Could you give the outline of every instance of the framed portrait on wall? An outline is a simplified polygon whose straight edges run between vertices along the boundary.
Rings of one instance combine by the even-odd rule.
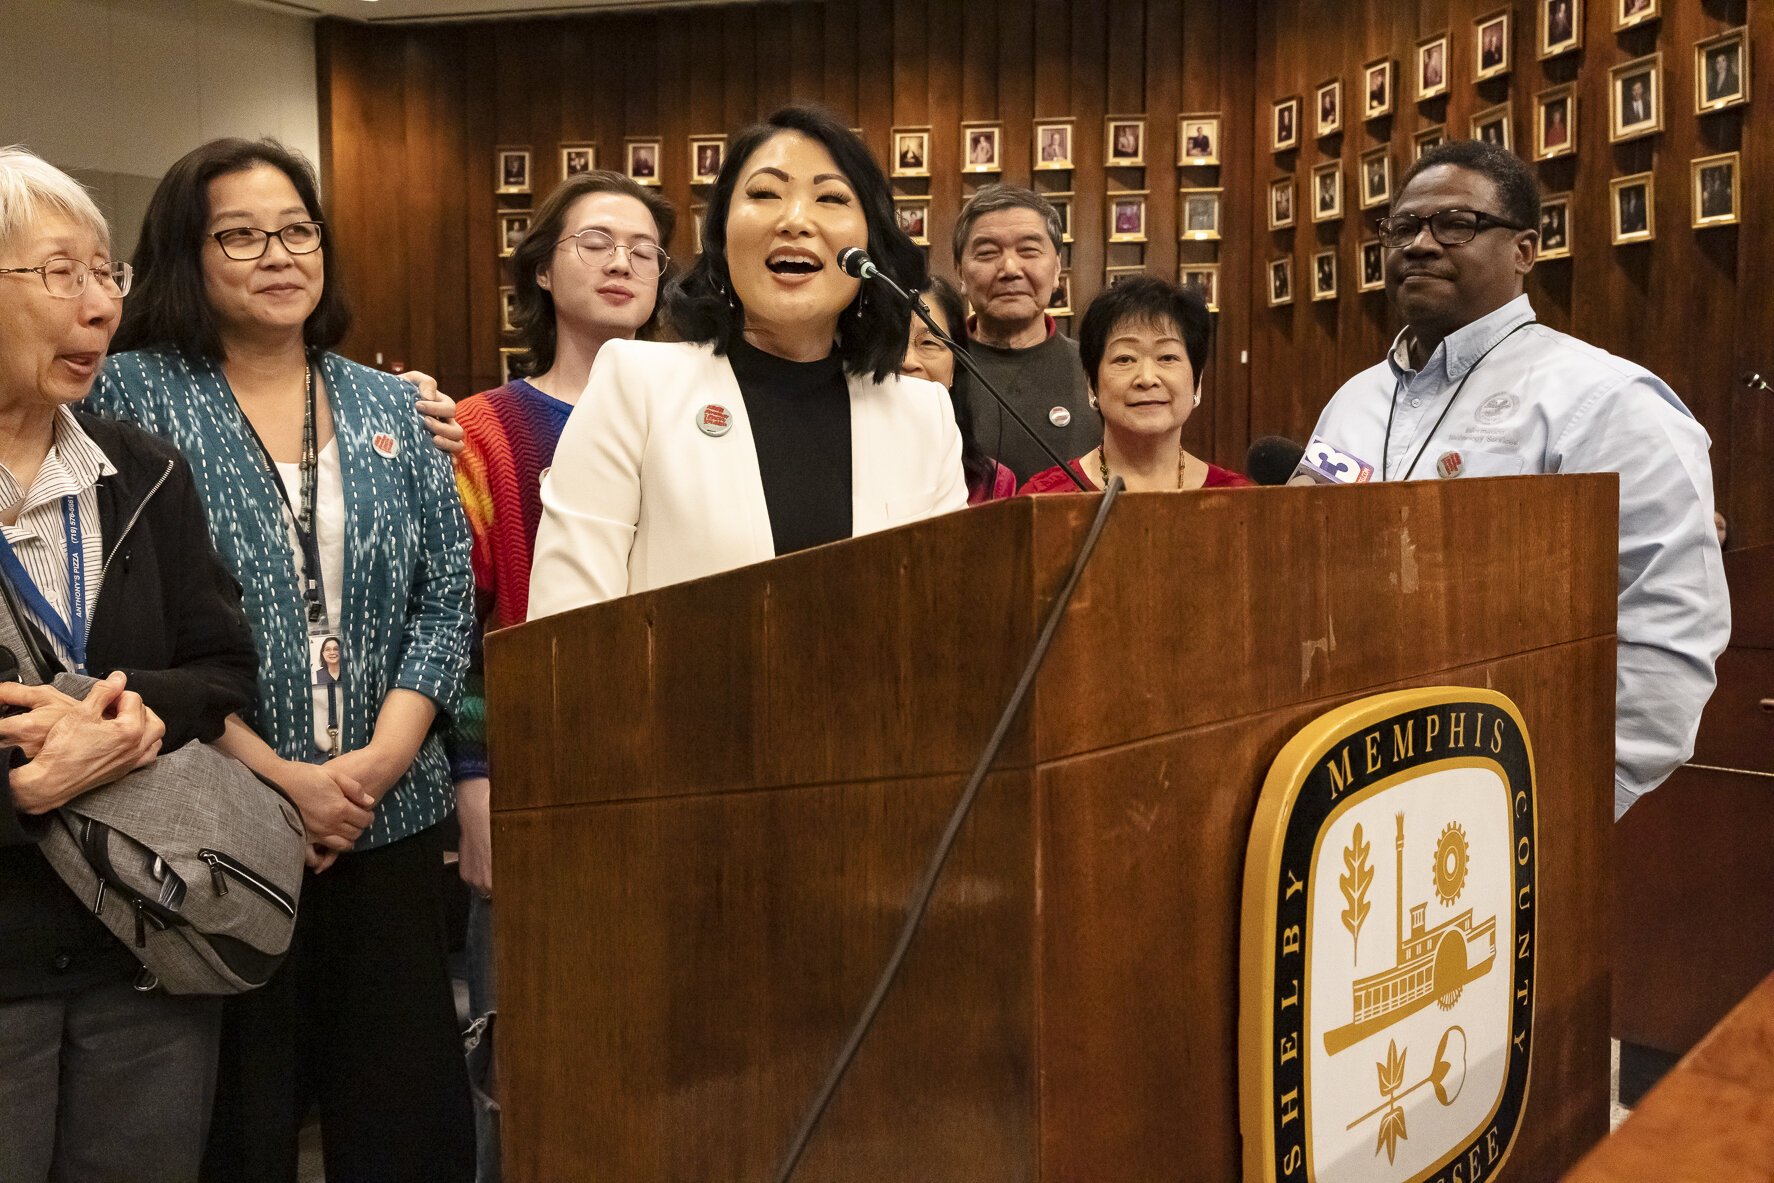
[[[1359,244],[1359,254],[1360,268],[1358,286],[1358,291],[1363,292],[1382,291],[1385,285],[1384,270],[1384,250],[1378,239],[1369,239]]]
[[[1343,202],[1343,172],[1341,160],[1316,166],[1313,171],[1313,222],[1325,222],[1341,219],[1344,213]]]
[[[527,232],[531,221],[531,211],[527,209],[521,210],[502,210],[498,212],[499,251],[500,257],[510,257]]]
[[[1219,265],[1215,263],[1182,263],[1179,267],[1179,286],[1195,289],[1202,295],[1208,311],[1219,312]]]
[[[1381,147],[1363,154],[1360,160],[1360,185],[1361,207],[1365,209],[1386,205],[1392,199],[1393,177],[1392,159],[1389,147]]]
[[[1710,112],[1748,103],[1750,95],[1750,59],[1747,48],[1747,27],[1739,27],[1696,44],[1696,113]]]
[[[515,347],[500,347],[499,352],[501,385],[507,385],[518,375],[515,370],[515,364],[519,355],[525,351],[521,348]]]
[[[1220,143],[1221,115],[1217,112],[1179,115],[1178,120],[1178,167],[1214,166],[1220,164]]]
[[[1301,100],[1298,95],[1273,101],[1271,117],[1272,137],[1272,150],[1277,153],[1297,148],[1300,141],[1299,117]]]
[[[625,139],[625,173],[640,185],[658,187],[661,183],[660,175],[662,141],[657,138],[636,138]]]
[[[1546,260],[1569,258],[1571,251],[1571,192],[1547,194],[1543,199],[1540,226],[1540,244],[1539,259]]]
[[[1510,104],[1506,102],[1474,113],[1471,118],[1470,138],[1499,146],[1507,150],[1513,150],[1512,125],[1512,114]]]
[[[560,176],[564,179],[594,171],[597,167],[596,143],[582,143],[562,144],[560,148],[561,158]]]
[[[1268,303],[1270,307],[1292,304],[1293,298],[1293,257],[1285,257],[1270,261],[1268,269]]]
[[[1395,102],[1396,63],[1389,57],[1366,64],[1363,68],[1363,120],[1373,120],[1393,113]]]
[[[1108,194],[1109,242],[1135,242],[1142,243],[1148,241],[1146,220],[1148,190],[1116,191]]]
[[[1442,144],[1447,139],[1444,125],[1432,125],[1421,130],[1413,137],[1414,161],[1421,158],[1427,151]]]
[[[1338,295],[1337,253],[1334,248],[1315,253],[1312,257],[1312,300],[1316,302],[1336,299]]]
[[[1659,19],[1660,15],[1661,0],[1611,0],[1615,5],[1615,27],[1617,31],[1636,27]]]
[[[1537,56],[1543,60],[1560,56],[1582,48],[1582,0],[1538,0],[1538,17]]]
[[[1145,145],[1146,123],[1144,116],[1110,116],[1105,121],[1105,166],[1110,167],[1143,167],[1145,163]]]
[[[500,332],[515,332],[517,328],[515,321],[515,317],[517,305],[516,290],[514,286],[504,285],[499,288],[500,324]]]
[[[532,192],[531,175],[531,150],[527,147],[501,147],[496,149],[496,173],[497,181],[496,192],[500,194],[528,194]]]
[[[1449,35],[1444,32],[1419,42],[1416,51],[1415,77],[1416,81],[1416,99],[1420,102],[1447,94],[1449,89],[1448,68]]]
[[[726,134],[691,137],[690,143],[691,185],[714,185],[724,161],[727,141]]]
[[[707,208],[706,203],[693,203],[691,207],[693,235],[696,253],[701,254]]]
[[[1577,97],[1575,83],[1547,89],[1536,95],[1534,123],[1534,158],[1544,160],[1574,154],[1577,141],[1576,137]]]
[[[1296,221],[1295,208],[1295,182],[1291,176],[1276,179],[1270,182],[1269,191],[1269,229],[1278,230],[1294,226]]]
[[[1655,53],[1615,66],[1610,71],[1610,142],[1628,141],[1660,132],[1663,127],[1661,79],[1661,53]]]
[[[1186,188],[1179,191],[1179,240],[1192,241],[1212,241],[1221,239],[1222,188]]]
[[[1046,311],[1048,315],[1055,317],[1069,316],[1073,314],[1071,291],[1071,272],[1063,269],[1058,274]]]
[[[1504,9],[1478,18],[1474,21],[1475,39],[1475,82],[1508,75],[1512,66],[1511,43],[1511,10]]]
[[[964,123],[961,128],[963,153],[962,172],[969,174],[994,174],[1002,171],[1001,158],[1002,124],[994,123]]]
[[[1613,179],[1610,183],[1610,208],[1612,223],[1612,243],[1618,245],[1649,241],[1655,238],[1655,218],[1653,176],[1648,172]]]
[[[930,127],[917,127],[896,127],[891,130],[892,159],[891,176],[896,177],[929,177]]]
[[[1739,223],[1741,152],[1734,151],[1695,159],[1691,164],[1693,227],[1700,228],[1735,224]]]
[[[1341,131],[1343,126],[1343,88],[1341,79],[1331,79],[1319,84],[1315,91],[1315,133],[1318,138],[1328,137]]]
[[[1073,145],[1074,121],[1070,119],[1035,120],[1033,131],[1034,157],[1033,167],[1035,171],[1064,171],[1074,168]]]
[[[916,196],[894,195],[896,223],[918,246],[929,246],[929,230],[930,197],[921,195]]]
[[[1105,267],[1105,287],[1113,287],[1133,277],[1145,274],[1145,267],[1138,265],[1120,265]]]
[[[1074,242],[1072,215],[1074,193],[1068,191],[1043,194],[1043,196],[1053,207],[1058,215],[1062,232],[1062,244],[1068,244]]]

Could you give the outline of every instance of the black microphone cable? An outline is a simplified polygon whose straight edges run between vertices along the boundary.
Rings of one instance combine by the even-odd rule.
[[[924,917],[942,871],[980,789],[1028,695],[1082,575],[1096,547],[1112,505],[1125,487],[1121,477],[1112,475],[1093,520],[1051,608],[1023,672],[942,833],[912,898],[895,946],[867,1002],[804,1117],[775,1174],[776,1183],[789,1183],[811,1138],[868,1033],[897,976]]]
[[[977,366],[967,350],[959,348],[952,339],[939,328],[921,297],[907,292],[900,284],[875,264],[861,248],[848,247],[838,251],[837,264],[845,274],[861,280],[878,279],[903,300],[968,373],[980,383],[1001,408],[1000,427],[1002,431],[1002,416],[1007,415],[1018,424],[1070,479],[1079,492],[1095,492],[1048,443],[1009,403]]]

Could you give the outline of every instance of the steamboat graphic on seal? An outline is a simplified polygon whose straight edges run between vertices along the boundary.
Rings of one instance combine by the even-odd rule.
[[[1324,1049],[1333,1055],[1434,1003],[1450,1011],[1467,985],[1490,972],[1496,957],[1496,916],[1475,923],[1471,907],[1433,927],[1425,928],[1426,901],[1412,905],[1408,931],[1404,922],[1405,844],[1404,814],[1396,817],[1396,960],[1394,966],[1352,982],[1354,1020],[1324,1033]],[[1443,904],[1454,904],[1464,887],[1470,855],[1462,827],[1450,822],[1437,845],[1435,868],[1435,892]]]

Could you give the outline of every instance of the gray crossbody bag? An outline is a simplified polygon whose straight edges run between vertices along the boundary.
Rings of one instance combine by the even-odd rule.
[[[144,966],[137,988],[159,987],[172,994],[232,994],[254,989],[267,982],[290,949],[304,869],[305,831],[298,809],[277,787],[206,744],[192,742],[113,782],[82,794],[52,814],[38,847],[62,879]],[[43,680],[9,588],[0,579],[0,646],[17,655],[20,681],[39,685]],[[51,684],[70,697],[84,697],[95,679],[60,673]]]

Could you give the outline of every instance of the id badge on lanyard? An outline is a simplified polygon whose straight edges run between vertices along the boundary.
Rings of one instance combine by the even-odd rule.
[[[70,657],[74,673],[87,674],[87,642],[89,625],[86,598],[86,576],[84,538],[77,496],[70,494],[61,499],[69,599],[66,619],[50,604],[15,553],[10,543],[0,533],[0,572],[24,601],[27,610],[37,622]]]

